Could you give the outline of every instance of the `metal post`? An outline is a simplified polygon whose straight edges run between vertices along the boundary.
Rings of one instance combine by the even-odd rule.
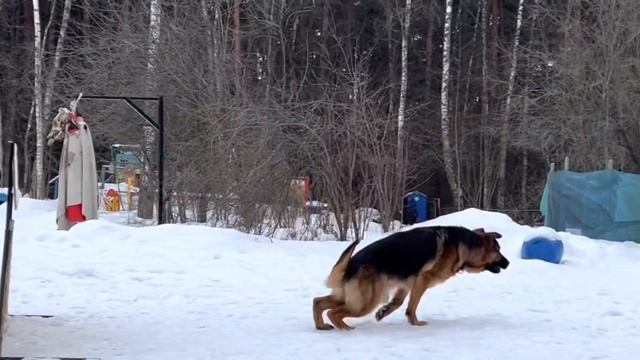
[[[15,143],[9,140],[10,148],[10,156],[8,172],[8,196],[6,205],[6,216],[3,251],[1,272],[0,277],[0,333],[0,350],[1,352],[2,345],[3,331],[6,326],[5,321],[7,318],[6,314],[8,310],[7,293],[9,285],[8,281],[10,261],[10,256],[12,245],[14,222],[12,217],[13,209],[14,195],[13,191],[14,185],[14,169],[15,147]]]
[[[158,149],[159,152],[158,157],[158,224],[165,224],[164,207],[164,109],[163,98],[161,95],[158,99],[158,128],[159,132]]]

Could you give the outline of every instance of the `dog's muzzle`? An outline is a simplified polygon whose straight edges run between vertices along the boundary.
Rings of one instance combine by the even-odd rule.
[[[493,273],[500,273],[501,270],[506,269],[509,265],[510,263],[506,257],[502,256],[501,256],[499,260],[489,264],[485,267],[485,269]]]

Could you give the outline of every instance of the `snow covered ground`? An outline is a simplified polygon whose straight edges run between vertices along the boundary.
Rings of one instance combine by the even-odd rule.
[[[332,241],[312,242],[274,240],[233,231],[193,225],[167,225],[151,227],[130,227],[118,224],[123,218],[111,216],[78,225],[68,232],[55,231],[55,202],[21,199],[20,208],[13,214],[16,220],[10,300],[10,322],[2,356],[44,356],[93,357],[107,359],[282,359],[419,359],[637,359],[640,342],[640,245],[633,243],[614,243],[517,225],[504,215],[471,209],[442,217],[426,224],[456,224],[501,232],[503,252],[511,261],[511,267],[499,274],[463,274],[426,293],[417,312],[420,318],[431,321],[427,327],[408,326],[401,309],[379,324],[371,317],[346,320],[357,328],[351,332],[322,332],[314,330],[311,312],[312,297],[328,293],[322,282],[346,244]],[[522,240],[538,231],[561,237],[565,245],[565,262],[560,265],[518,258]],[[49,318],[18,316],[31,314],[53,315]],[[4,220],[6,205],[0,206],[0,218]],[[372,233],[368,241],[373,241],[382,234]]]

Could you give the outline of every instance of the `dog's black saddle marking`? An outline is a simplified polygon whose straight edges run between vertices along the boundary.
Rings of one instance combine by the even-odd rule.
[[[469,230],[461,227],[446,227],[435,226],[431,227],[422,227],[394,233],[384,238],[374,242],[355,253],[347,266],[344,276],[345,281],[354,277],[362,269],[370,269],[379,273],[390,275],[402,280],[417,274],[426,263],[435,259],[438,249],[437,233],[446,234],[444,246],[457,246],[458,241],[477,235]]]

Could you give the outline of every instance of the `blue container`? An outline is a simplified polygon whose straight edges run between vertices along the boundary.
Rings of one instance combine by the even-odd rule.
[[[429,219],[428,204],[428,199],[426,195],[422,193],[417,191],[413,191],[405,195],[403,201],[403,224],[412,224],[416,223],[423,222]]]
[[[556,264],[561,262],[564,250],[564,246],[561,240],[550,239],[542,236],[538,236],[523,242],[522,246],[521,257],[524,259],[537,259]]]
[[[6,202],[7,200],[8,202],[8,195],[4,193],[0,193],[0,204],[2,204]]]

